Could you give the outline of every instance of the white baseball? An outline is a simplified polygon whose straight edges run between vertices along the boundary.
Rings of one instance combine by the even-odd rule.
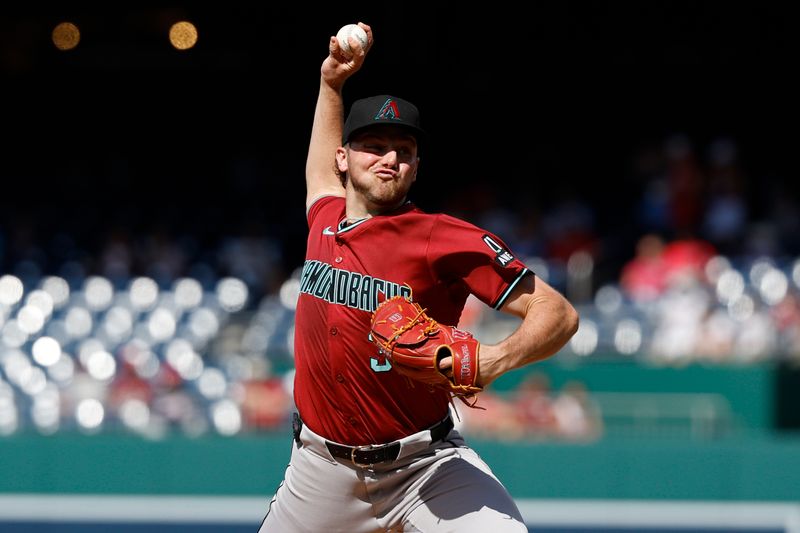
[[[367,34],[361,27],[356,24],[347,24],[338,31],[336,36],[340,48],[343,54],[347,57],[351,57],[353,54],[348,39],[351,36],[360,43],[361,48],[366,48],[368,40]]]

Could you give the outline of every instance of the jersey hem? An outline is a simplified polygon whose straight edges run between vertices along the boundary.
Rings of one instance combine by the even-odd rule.
[[[501,308],[507,298],[519,282],[520,282],[526,275],[534,273],[527,268],[524,268],[517,277],[507,288],[500,296],[497,301],[492,307],[497,310]]]

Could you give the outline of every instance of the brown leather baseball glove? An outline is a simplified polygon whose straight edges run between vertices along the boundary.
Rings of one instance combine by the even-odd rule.
[[[479,342],[469,333],[450,326],[440,324],[425,314],[425,309],[401,296],[396,296],[381,303],[373,314],[370,338],[383,352],[396,370],[409,378],[447,390],[470,406],[474,406],[474,401],[470,403],[466,398],[473,398],[475,394],[483,390],[477,383]],[[442,372],[439,368],[439,360],[452,355],[452,374]]]

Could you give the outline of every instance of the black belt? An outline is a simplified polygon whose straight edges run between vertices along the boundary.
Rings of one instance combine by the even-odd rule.
[[[396,460],[399,454],[401,446],[399,440],[389,444],[358,446],[354,447],[337,444],[332,442],[326,441],[326,445],[332,456],[352,462],[355,465],[361,467],[368,467],[373,465]],[[442,440],[447,437],[454,426],[453,419],[449,415],[447,418],[433,426],[429,429],[432,443]]]

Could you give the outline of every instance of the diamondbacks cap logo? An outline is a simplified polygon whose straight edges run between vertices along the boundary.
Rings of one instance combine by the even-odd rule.
[[[386,94],[382,94],[356,100],[352,105],[343,127],[342,138],[343,145],[349,142],[356,133],[366,128],[383,124],[401,126],[410,131],[420,145],[424,139],[425,133],[420,126],[419,112],[415,105],[401,98]]]
[[[377,114],[375,115],[374,120],[397,120],[401,119],[399,110],[397,104],[393,99],[389,98],[384,103],[381,107]]]

